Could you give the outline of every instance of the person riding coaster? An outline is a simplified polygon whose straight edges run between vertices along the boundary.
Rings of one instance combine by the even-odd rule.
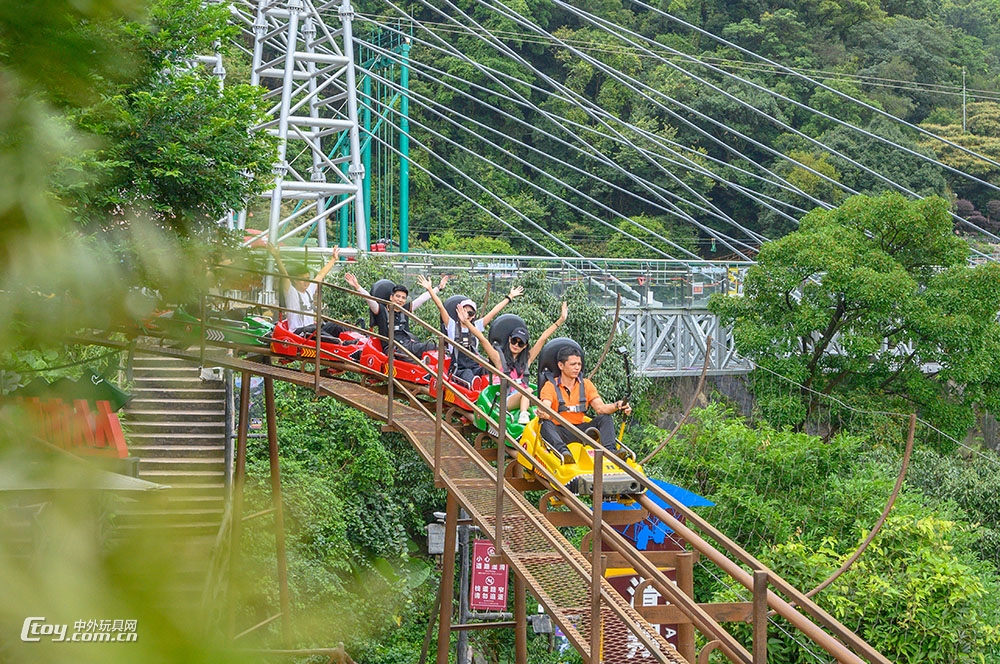
[[[544,409],[537,409],[537,415],[524,430],[520,442],[532,458],[518,454],[518,462],[530,471],[537,463],[543,465],[561,485],[580,495],[593,494],[594,472],[594,445],[599,444],[622,458],[628,466],[641,473],[642,469],[636,460],[634,453],[616,438],[611,414],[620,411],[630,415],[631,407],[626,400],[605,404],[592,382],[580,375],[583,368],[583,350],[573,339],[561,338],[552,341],[543,348],[539,364],[540,399],[543,405],[553,409],[568,422],[585,434],[581,436],[570,428],[552,419]],[[604,457],[602,468],[603,492],[604,496],[627,496],[642,492],[641,483],[622,470],[614,460]],[[592,419],[586,416],[588,406],[598,414]]]
[[[423,385],[429,385],[437,365],[437,343],[433,341],[420,341],[409,329],[409,315],[431,297],[425,293],[408,303],[408,287],[383,278],[373,284],[370,292],[361,286],[353,273],[345,273],[344,280],[359,293],[377,299],[368,301],[370,312],[370,326],[376,329],[381,338],[372,337],[363,350],[360,363],[375,373],[387,374],[388,368],[388,357],[385,339],[389,338],[390,320],[394,342],[398,345],[394,354],[394,378]],[[393,312],[379,300],[385,300],[395,305]],[[437,289],[443,289],[447,283],[448,277],[444,276]],[[419,365],[412,357],[420,358],[431,370]],[[450,359],[445,357],[445,371],[447,371]]]
[[[483,365],[481,360],[477,359],[479,346],[490,346],[484,337],[484,330],[505,306],[523,293],[523,288],[519,286],[512,287],[507,295],[485,315],[478,319],[478,307],[472,299],[461,295],[454,295],[444,303],[431,287],[430,279],[422,276],[417,278],[419,284],[426,289],[437,306],[440,314],[442,330],[454,343],[452,347],[452,367],[451,374],[454,379],[478,392],[489,383],[488,372]],[[470,321],[472,325],[465,325],[459,314],[462,314]],[[461,352],[458,347],[468,350],[471,355]]]
[[[560,317],[541,334],[534,344],[530,345],[530,337],[526,323],[519,315],[509,313],[498,316],[489,328],[487,352],[495,366],[499,366],[502,373],[511,379],[507,392],[507,415],[506,432],[512,439],[518,439],[526,426],[535,415],[535,409],[530,404],[528,397],[516,389],[514,382],[531,393],[536,393],[536,385],[529,382],[528,374],[531,364],[539,354],[548,339],[568,318],[568,305],[563,302]],[[499,411],[499,376],[493,376],[493,385],[482,391],[477,405],[488,417],[477,416],[474,421],[475,426],[494,435],[497,427],[488,420],[496,421]]]
[[[394,340],[401,348],[397,348],[393,361],[393,374],[396,379],[425,386],[430,397],[436,397],[438,388],[437,379],[438,352],[436,340],[421,341],[409,330],[409,317],[415,310],[447,285],[449,277],[445,274],[435,288],[429,279],[421,277],[420,282],[428,290],[407,304],[408,288],[383,278],[372,285],[370,293],[360,285],[353,274],[345,273],[345,281],[361,294],[388,301],[396,305],[391,319]],[[450,372],[453,359],[447,352],[442,359],[444,378],[444,400],[466,410],[472,409],[455,395],[460,394],[473,404],[485,382],[475,389],[451,379]],[[362,351],[359,363],[373,372],[386,375],[388,371],[388,357],[383,340],[372,338]],[[379,335],[385,338],[389,337],[390,313],[385,305],[375,300],[369,300],[372,326],[377,328]],[[414,357],[419,358],[423,365],[415,361]]]

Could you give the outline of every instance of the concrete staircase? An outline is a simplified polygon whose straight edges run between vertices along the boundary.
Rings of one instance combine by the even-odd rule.
[[[124,506],[118,515],[116,525],[122,532],[151,533],[170,547],[176,563],[175,577],[165,584],[176,597],[167,598],[171,603],[186,607],[195,606],[201,599],[212,562],[212,550],[222,522],[227,490],[226,391],[223,380],[203,380],[200,367],[183,360],[149,355],[137,355],[133,361],[133,399],[122,412],[130,454],[139,458],[138,473],[140,478],[170,487],[165,490],[150,492],[136,502]]]

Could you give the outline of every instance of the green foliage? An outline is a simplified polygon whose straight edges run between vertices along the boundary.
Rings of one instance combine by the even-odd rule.
[[[126,224],[133,215],[146,215],[185,234],[199,232],[264,189],[275,153],[275,140],[264,131],[251,131],[267,117],[261,89],[232,83],[223,87],[209,71],[188,66],[187,59],[212,50],[212,42],[233,31],[223,7],[189,0],[159,0],[151,5],[151,24],[124,23],[105,27],[117,35],[119,49],[136,53],[145,64],[138,79],[122,83],[98,81],[102,100],[71,115],[77,127],[102,141],[84,143],[62,164],[56,191],[82,224],[101,228]]]
[[[663,217],[651,217],[640,215],[632,219],[635,224],[622,220],[618,225],[619,229],[638,238],[642,243],[632,239],[621,233],[614,233],[605,245],[604,255],[610,258],[628,258],[632,259],[651,258],[662,258],[664,254],[672,256],[682,253],[674,245],[680,246],[694,253],[696,240],[694,228],[688,226],[682,226],[670,223]],[[653,251],[650,246],[659,250],[662,254]]]
[[[290,586],[296,613],[296,638],[303,643],[342,641],[360,647],[370,639],[389,639],[388,635],[425,591],[431,570],[413,551],[428,514],[444,501],[420,457],[397,436],[384,435],[365,415],[327,398],[317,398],[309,391],[279,382],[275,389]],[[249,557],[243,574],[252,582],[241,603],[249,613],[276,601],[277,584],[273,572],[274,543],[269,524],[253,525],[247,533]],[[269,500],[269,465],[265,440],[257,438],[248,449],[248,512],[265,509]]]
[[[955,539],[962,539],[968,526],[932,516],[924,510],[903,504],[888,519],[873,545],[850,569],[819,596],[819,603],[840,621],[848,621],[860,636],[893,661],[905,662],[954,663],[995,661],[1000,655],[1000,606],[996,600],[997,572],[954,546]],[[847,556],[841,552],[855,544],[832,537],[815,547],[795,538],[776,547],[764,562],[798,587],[813,587],[838,568]],[[781,634],[769,639],[769,653],[784,662],[805,662],[814,660]]]
[[[858,437],[836,436],[827,443],[816,437],[763,426],[753,431],[718,404],[696,412],[693,421],[646,466],[647,472],[709,497],[717,505],[698,510],[708,521],[797,588],[808,591],[830,576],[855,550],[876,521],[892,489],[900,462],[898,447],[874,447]],[[925,495],[905,489],[873,544],[849,570],[814,599],[825,609],[894,662],[994,662],[1000,654],[1000,599],[996,567],[980,558],[982,536],[992,529],[971,522],[988,513],[995,522],[994,498],[984,500],[981,512],[966,515],[947,500],[971,505],[995,488],[989,480],[980,486],[977,477],[994,477],[996,463],[980,474],[958,460],[946,461],[937,454],[919,453],[911,469],[911,483],[922,487]],[[814,662],[814,656],[788,636],[795,630],[770,629],[769,656],[780,662]],[[695,593],[704,601],[746,601],[746,597],[700,569]],[[749,639],[747,626],[735,626],[736,634]]]
[[[950,144],[927,138],[921,139],[921,145],[934,151],[938,160],[963,173],[967,173],[985,181],[994,181],[1000,173],[997,167],[981,158],[969,155],[958,148],[963,148],[996,161],[1000,156],[1000,105],[993,102],[975,102],[968,105],[965,130],[960,117],[951,118],[949,122],[933,122],[929,120],[921,127],[947,140]],[[948,183],[958,198],[967,198],[983,208],[993,196],[993,192],[964,178],[951,177]]]
[[[871,513],[872,507],[865,507],[869,494],[834,491],[829,483],[841,488],[848,478],[836,478],[858,452],[861,441],[849,436],[839,436],[826,443],[814,436],[764,426],[756,430],[749,428],[719,404],[697,411],[697,417],[646,465],[646,473],[653,477],[666,477],[673,483],[710,498],[717,506],[704,510],[704,516],[724,532],[753,551],[784,541],[796,533],[850,533],[854,521],[862,515],[849,513],[854,506]],[[834,508],[845,499],[850,499],[850,505]]]
[[[433,253],[454,253],[488,255],[511,255],[515,253],[510,244],[503,239],[486,237],[478,235],[473,237],[460,237],[454,229],[448,229],[443,232],[431,235],[423,247]]]
[[[967,246],[952,234],[946,201],[936,199],[908,202],[899,195],[889,194],[878,197],[855,196],[833,211],[815,211],[804,218],[798,231],[762,247],[757,264],[747,272],[743,298],[715,298],[709,306],[734,327],[738,349],[757,363],[822,394],[882,403],[880,410],[917,408],[922,415],[959,438],[974,421],[974,406],[995,404],[1000,331],[994,314],[1000,307],[1000,270],[994,265],[966,267]],[[786,384],[759,382],[761,410],[776,423],[801,426],[818,406],[806,390],[792,394]]]
[[[978,525],[975,547],[983,558],[1000,570],[1000,465],[995,454],[987,451],[979,455],[967,458],[941,455],[935,452],[917,450],[914,455],[907,477],[908,485],[920,490],[926,495],[928,501],[950,501],[960,508],[970,521]]]

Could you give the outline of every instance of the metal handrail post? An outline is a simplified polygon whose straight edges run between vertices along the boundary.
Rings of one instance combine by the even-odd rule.
[[[314,394],[319,395],[320,364],[321,352],[322,326],[321,310],[322,304],[322,283],[317,283],[316,299],[314,303],[315,333],[316,359],[314,369]]]
[[[604,453],[602,449],[595,449],[592,503],[592,536],[591,540],[592,552],[592,570],[591,625],[591,641],[590,664],[599,664],[601,660],[601,643],[602,639],[601,616],[602,542],[603,473],[603,459]]]
[[[496,484],[495,539],[495,557],[502,561],[503,553],[503,513],[504,479],[506,452],[505,434],[506,430],[508,377],[503,374],[500,378],[499,397],[499,408],[497,422],[497,433],[496,437],[497,451]]]
[[[388,335],[387,371],[388,377],[387,412],[387,425],[391,427],[393,425],[394,381],[395,369],[394,365],[395,345],[395,338],[394,331],[395,325],[396,307],[395,303],[390,302],[388,312],[389,316]]]
[[[443,398],[444,390],[443,379],[445,340],[444,336],[439,336],[438,341],[436,407],[435,437],[434,444],[434,474],[435,486],[441,488],[441,477],[440,473],[441,453],[442,420],[443,414]]]

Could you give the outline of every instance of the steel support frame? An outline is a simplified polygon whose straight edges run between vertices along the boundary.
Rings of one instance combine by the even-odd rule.
[[[737,355],[732,330],[721,325],[717,316],[705,310],[636,308],[624,307],[619,316],[619,329],[630,337],[637,373],[651,377],[668,377],[700,375],[707,351],[709,355],[708,375],[748,373],[753,367],[752,363]],[[707,342],[708,337],[713,338],[709,351]]]
[[[352,25],[354,11],[349,0],[344,0],[337,6],[329,3],[317,6],[312,0],[234,0],[231,4],[235,22],[253,37],[251,84],[265,86],[270,120],[259,126],[279,139],[273,187],[262,196],[269,200],[268,239],[274,245],[316,223],[320,248],[327,246],[326,224],[329,215],[352,203],[359,251],[367,251],[367,224],[362,203],[362,186],[365,171],[361,163]],[[346,134],[347,155],[332,157],[326,154],[341,134]],[[340,23],[336,30],[328,25],[329,18]]]

